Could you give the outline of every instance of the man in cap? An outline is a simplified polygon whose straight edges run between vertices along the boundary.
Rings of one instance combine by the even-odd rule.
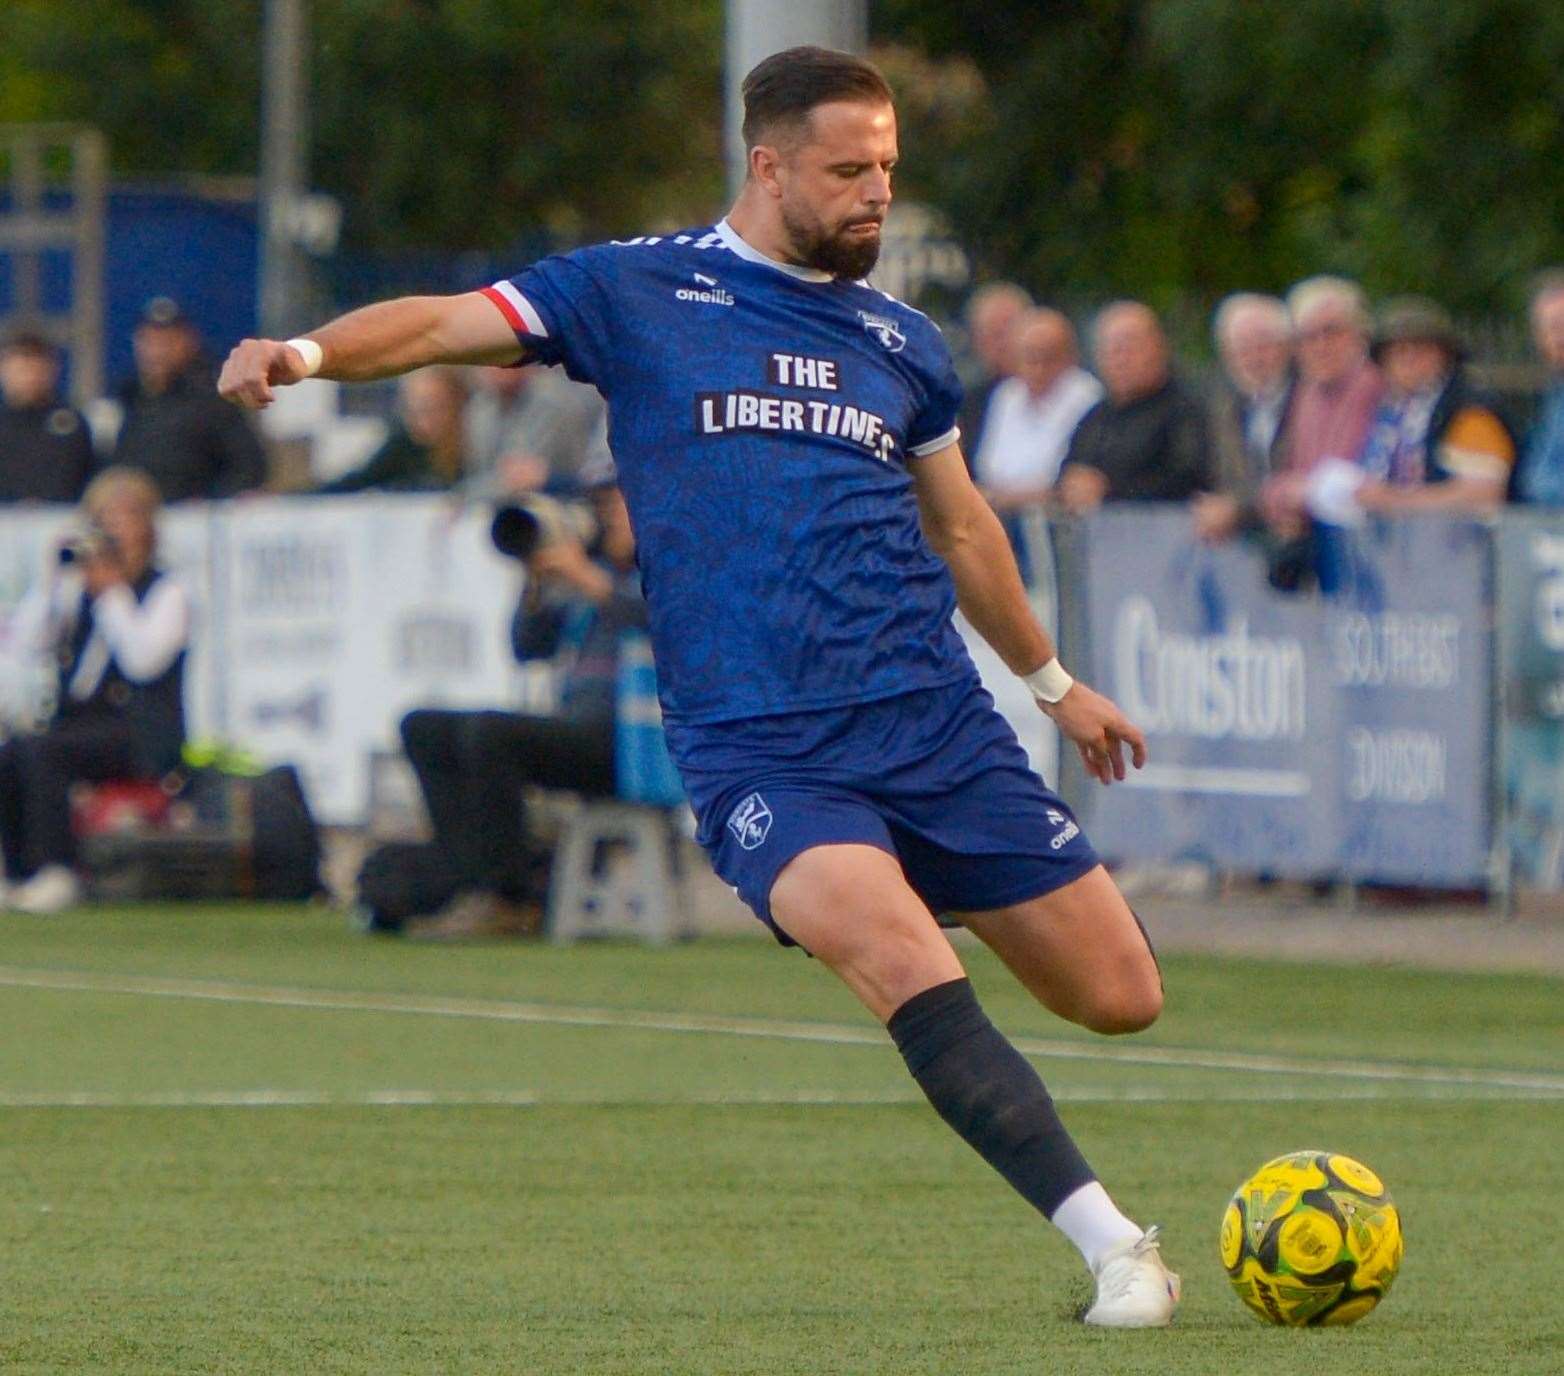
[[[123,419],[113,461],[145,470],[156,482],[166,501],[226,497],[261,487],[266,477],[265,457],[257,436],[244,416],[217,396],[214,376],[204,357],[198,329],[176,302],[165,296],[148,301],[133,337],[137,376],[122,389]]]

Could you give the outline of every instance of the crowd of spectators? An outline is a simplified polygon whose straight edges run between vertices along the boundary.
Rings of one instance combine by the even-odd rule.
[[[1423,297],[1398,297],[1374,311],[1356,283],[1331,275],[1306,279],[1281,298],[1244,291],[1223,300],[1212,321],[1217,368],[1204,386],[1174,358],[1162,321],[1144,302],[1117,300],[1098,311],[1086,331],[1086,361],[1072,320],[1008,281],[982,285],[969,299],[966,324],[977,377],[968,390],[961,426],[976,479],[1003,517],[1042,503],[1074,514],[1119,501],[1188,501],[1197,533],[1210,542],[1248,534],[1282,551],[1319,519],[1350,524],[1367,513],[1430,509],[1483,512],[1509,500],[1564,506],[1564,277],[1564,271],[1541,278],[1531,301],[1531,332],[1548,380],[1533,422],[1525,426],[1472,379],[1464,341],[1445,310]],[[97,434],[62,394],[61,355],[43,334],[22,327],[0,338],[0,503],[77,501],[98,470],[113,464],[147,472],[167,502],[237,496],[267,487],[266,451],[248,417],[215,395],[213,366],[194,322],[168,297],[149,301],[133,335],[135,373],[115,395],[117,424]],[[567,495],[608,458],[606,416],[599,397],[551,368],[426,369],[402,379],[387,436],[359,465],[315,486],[315,492],[448,491],[483,501],[534,490]]]
[[[1529,428],[1470,376],[1465,343],[1446,310],[1425,297],[1395,297],[1374,311],[1360,287],[1343,277],[1319,276],[1297,283],[1284,299],[1245,291],[1223,300],[1212,323],[1219,368],[1208,387],[1197,387],[1175,363],[1160,319],[1144,302],[1116,301],[1098,311],[1088,330],[1093,377],[1077,361],[1074,328],[1061,312],[1035,306],[1020,286],[996,282],[974,293],[966,321],[974,355],[982,370],[965,425],[976,479],[1002,517],[1039,500],[1077,515],[1118,501],[1187,501],[1196,533],[1209,542],[1250,535],[1265,544],[1277,568],[1285,568],[1315,521],[1352,526],[1367,514],[1431,510],[1484,513],[1512,500],[1564,506],[1564,277],[1564,272],[1541,278],[1531,301],[1532,334],[1549,382]]]
[[[62,353],[44,333],[22,325],[0,335],[0,504],[78,502],[96,473],[111,466],[140,470],[152,479],[165,502],[228,498],[268,490],[268,463],[262,439],[248,416],[216,395],[216,369],[194,321],[169,297],[148,301],[132,337],[135,372],[113,395],[97,432],[63,394]],[[606,413],[595,390],[566,380],[555,368],[432,368],[406,375],[398,384],[396,411],[381,442],[357,466],[318,483],[310,490],[331,495],[367,491],[452,492],[464,498],[493,499],[529,491],[569,494],[581,489],[581,472],[600,469],[608,454]]]

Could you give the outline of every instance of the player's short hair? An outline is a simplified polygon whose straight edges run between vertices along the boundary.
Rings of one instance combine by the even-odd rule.
[[[742,132],[746,148],[753,148],[779,126],[801,127],[816,106],[841,100],[878,104],[893,104],[893,93],[885,77],[874,64],[853,54],[816,46],[798,46],[778,52],[760,62],[742,81],[744,112]]]

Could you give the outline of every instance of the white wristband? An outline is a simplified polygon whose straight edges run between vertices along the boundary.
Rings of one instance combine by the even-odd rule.
[[[1049,705],[1058,704],[1074,685],[1074,681],[1055,656],[1034,672],[1022,676],[1022,680],[1029,688],[1038,701]]]
[[[323,364],[323,348],[316,342],[307,338],[294,338],[286,341],[286,346],[296,351],[304,362],[306,377],[311,377],[319,372]]]

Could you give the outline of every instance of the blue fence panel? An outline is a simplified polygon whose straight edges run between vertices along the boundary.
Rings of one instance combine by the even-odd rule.
[[[1223,867],[1301,876],[1328,872],[1336,861],[1330,835],[1320,824],[1319,744],[1335,729],[1335,706],[1318,666],[1323,652],[1318,611],[1306,600],[1281,597],[1267,587],[1261,562],[1242,544],[1209,548],[1192,540],[1188,515],[1181,509],[1111,508],[1089,521],[1077,546],[1082,550],[1090,679],[1113,697],[1147,734],[1151,761],[1122,786],[1091,790],[1091,836],[1104,855],[1122,860],[1200,860]]]
[[[1347,875],[1443,885],[1475,884],[1486,880],[1493,833],[1491,800],[1492,734],[1491,531],[1471,520],[1430,516],[1374,522],[1342,539],[1346,579],[1323,604],[1332,686],[1341,699],[1340,775],[1341,861]]]
[[[1243,541],[1211,549],[1194,541],[1186,511],[1122,507],[1097,514],[1079,534],[1079,594],[1086,598],[1084,671],[1146,729],[1152,762],[1123,786],[1091,791],[1088,807],[1092,840],[1110,858],[1135,861],[1198,860],[1227,868],[1297,877],[1332,875],[1434,885],[1475,885],[1487,877],[1493,827],[1490,802],[1490,545],[1487,530],[1469,521],[1429,517],[1339,534],[1335,557],[1341,576],[1331,598],[1278,593],[1268,585],[1260,555]]]
[[[1498,558],[1499,661],[1504,688],[1501,698],[1501,762],[1505,807],[1505,837],[1515,878],[1522,884],[1556,890],[1564,887],[1564,511],[1509,513],[1500,527]]]

